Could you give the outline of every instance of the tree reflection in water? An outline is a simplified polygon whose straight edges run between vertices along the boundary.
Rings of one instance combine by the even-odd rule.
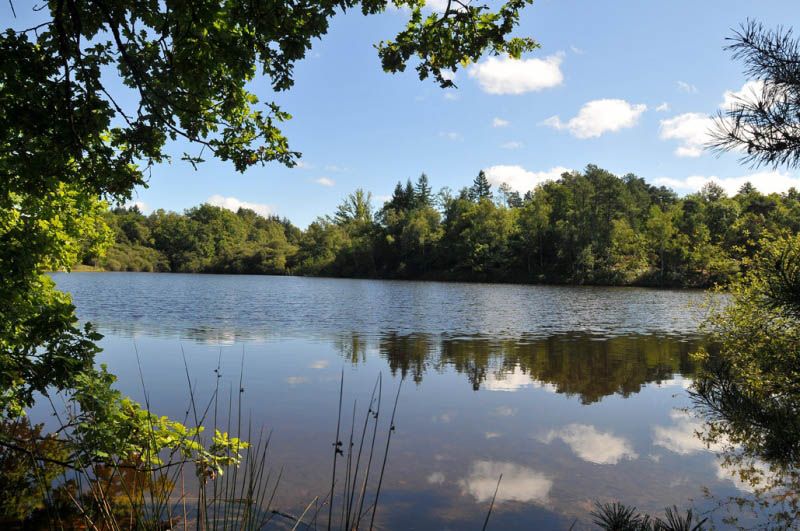
[[[717,450],[720,456],[720,475],[728,476],[744,494],[718,500],[718,508],[726,513],[725,522],[737,526],[743,508],[766,516],[775,528],[795,528],[800,522],[800,470],[797,465],[800,454],[800,402],[797,395],[765,396],[753,391],[752,387],[738,377],[729,360],[711,358],[700,374],[691,393],[696,411],[705,420],[705,426],[695,434],[704,444]]]
[[[386,360],[393,375],[407,377],[420,384],[428,371],[442,372],[450,368],[465,376],[473,389],[506,389],[527,384],[539,386],[546,385],[556,392],[579,397],[584,405],[600,401],[603,397],[616,394],[626,397],[639,392],[646,383],[670,381],[675,375],[692,376],[697,367],[690,354],[700,348],[702,341],[652,335],[634,335],[607,337],[582,333],[560,334],[547,337],[526,337],[496,340],[481,336],[455,337],[424,334],[401,334],[391,332],[380,335],[377,340],[377,353]],[[339,339],[337,346],[343,357],[354,364],[364,360],[370,346],[368,341],[356,334]]]

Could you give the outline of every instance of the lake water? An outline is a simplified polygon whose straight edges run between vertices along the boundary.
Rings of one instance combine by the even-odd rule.
[[[54,274],[59,288],[72,293],[81,320],[94,322],[104,336],[100,358],[119,377],[118,388],[143,401],[142,378],[153,411],[183,419],[189,404],[184,354],[198,395],[209,396],[218,383],[223,396],[236,396],[242,378],[243,411],[252,424],[272,430],[271,463],[284,472],[274,506],[297,515],[317,494],[323,499],[329,490],[341,377],[344,373],[344,425],[349,426],[354,400],[362,419],[378,374],[383,376],[384,402],[391,402],[403,378],[376,524],[385,529],[480,529],[499,478],[503,474],[489,529],[526,529],[588,527],[593,501],[619,500],[651,512],[673,504],[707,509],[714,502],[703,497],[704,486],[719,498],[740,493],[738,484],[694,435],[698,423],[682,410],[690,405],[687,392],[695,368],[690,355],[703,342],[697,328],[704,316],[705,293],[627,288],[561,287],[295,278],[290,277],[112,273]],[[379,443],[384,445],[386,430],[379,430]]]

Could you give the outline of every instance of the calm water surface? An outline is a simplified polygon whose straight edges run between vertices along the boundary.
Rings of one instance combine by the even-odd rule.
[[[345,409],[350,416],[354,400],[364,410],[379,372],[388,394],[403,384],[378,518],[382,529],[477,529],[481,526],[498,479],[503,474],[490,527],[496,529],[568,528],[589,526],[593,500],[622,500],[643,510],[658,511],[667,505],[709,507],[702,487],[721,497],[738,494],[741,487],[694,435],[698,423],[681,410],[690,404],[687,393],[694,369],[690,354],[703,342],[697,328],[704,315],[705,293],[690,291],[315,279],[281,277],[111,273],[54,274],[58,287],[72,293],[81,319],[94,322],[105,336],[101,358],[118,377],[121,390],[143,399],[136,353],[140,359],[148,397],[155,412],[183,418],[188,405],[183,351],[199,393],[209,396],[218,380],[226,396],[236,395],[243,366],[244,411],[254,424],[273,430],[271,461],[285,471],[276,506],[298,514],[314,496],[324,497],[330,484],[331,444],[334,439],[340,376],[344,371]]]

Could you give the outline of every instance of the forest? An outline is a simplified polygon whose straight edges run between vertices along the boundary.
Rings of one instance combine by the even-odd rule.
[[[303,231],[284,218],[261,216],[250,210],[231,211],[205,203],[181,214],[159,210],[145,217],[136,207],[117,207],[105,213],[104,220],[114,233],[114,245],[101,257],[91,252],[92,246],[86,244],[81,263],[111,271],[138,271],[297,275],[342,277],[685,287],[705,287],[725,283],[744,270],[765,241],[800,231],[800,194],[795,188],[781,194],[763,194],[746,182],[732,198],[713,181],[697,192],[682,197],[664,186],[657,187],[632,173],[619,177],[591,164],[582,172],[569,172],[522,195],[504,183],[494,189],[481,171],[470,185],[457,192],[445,188],[434,194],[427,175],[397,185],[391,198],[375,210],[370,194],[360,188],[346,197],[333,215],[320,216]]]

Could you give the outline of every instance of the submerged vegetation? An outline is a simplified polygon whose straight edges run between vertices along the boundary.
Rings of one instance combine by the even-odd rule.
[[[632,174],[619,177],[590,164],[583,172],[569,172],[522,195],[503,184],[494,191],[482,171],[471,186],[454,193],[445,188],[435,195],[424,173],[416,182],[398,183],[391,198],[375,212],[368,193],[361,190],[349,195],[333,215],[318,218],[304,231],[282,218],[261,216],[244,208],[235,213],[206,203],[180,214],[158,210],[146,217],[136,208],[116,208],[104,216],[115,235],[115,243],[103,258],[86,249],[82,263],[111,270],[314,275],[351,277],[701,287],[726,283],[737,275],[767,239],[800,231],[800,192],[763,194],[747,183],[731,198],[717,184],[709,183],[699,192],[680,198],[666,187],[657,187]]]

